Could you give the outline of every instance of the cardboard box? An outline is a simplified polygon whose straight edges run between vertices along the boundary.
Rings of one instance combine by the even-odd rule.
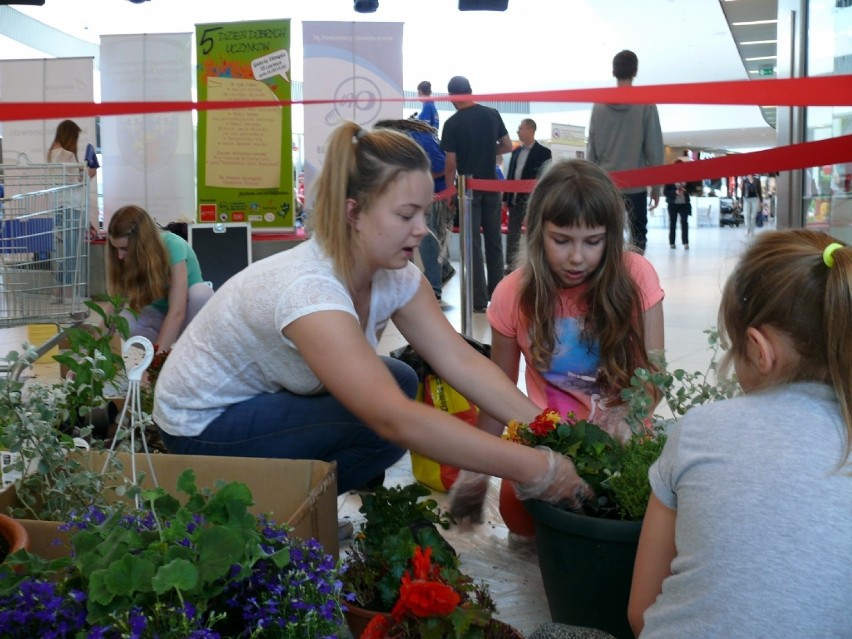
[[[336,558],[339,554],[337,523],[336,464],[313,460],[294,460],[160,454],[150,455],[158,484],[177,497],[183,497],[176,490],[178,476],[189,467],[195,471],[197,486],[213,488],[217,480],[244,482],[251,491],[256,505],[250,510],[256,514],[269,513],[276,522],[285,521],[293,527],[293,535],[302,538],[317,538],[327,553]],[[53,558],[67,554],[70,548],[68,536],[58,530],[59,523],[20,519],[30,535],[30,551],[45,558]],[[103,467],[106,453],[101,451],[78,453],[85,459],[90,468],[99,472]],[[18,506],[15,488],[13,486],[0,493],[0,512],[8,512],[8,508]],[[139,453],[136,457],[136,472],[147,474],[142,486],[151,487],[150,469],[144,455]],[[129,454],[120,452],[117,456],[123,466],[125,476],[131,477],[131,462]]]

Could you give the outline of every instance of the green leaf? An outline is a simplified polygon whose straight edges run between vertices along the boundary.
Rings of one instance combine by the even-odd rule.
[[[211,582],[226,575],[232,564],[240,563],[245,554],[246,538],[235,531],[223,526],[216,526],[203,529],[198,538],[199,557],[198,566],[201,582]]]
[[[198,585],[199,577],[199,573],[195,566],[189,561],[185,559],[176,559],[160,567],[151,581],[151,585],[156,594],[161,595],[172,589],[184,592],[192,591]]]
[[[111,564],[104,577],[104,585],[113,595],[129,597],[138,592],[144,593],[152,591],[152,580],[156,567],[153,562],[136,556],[127,554],[120,560]]]

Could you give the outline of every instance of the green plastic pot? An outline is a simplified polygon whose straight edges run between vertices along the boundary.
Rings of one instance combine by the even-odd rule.
[[[607,632],[620,639],[634,639],[627,620],[627,608],[641,521],[626,521],[603,519],[563,510],[545,502],[530,500],[523,503],[534,519],[539,565],[552,619],[556,622],[599,629]]]

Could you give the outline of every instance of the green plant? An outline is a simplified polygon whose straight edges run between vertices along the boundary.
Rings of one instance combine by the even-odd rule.
[[[0,377],[0,449],[7,451],[9,462],[3,469],[6,480],[14,479],[19,506],[9,513],[17,517],[61,521],[72,511],[104,500],[103,488],[106,477],[85,468],[81,461],[70,455],[76,446],[73,438],[61,430],[61,425],[67,421],[69,412],[67,397],[69,389],[65,384],[33,384],[25,386],[23,382],[13,377]],[[33,361],[34,351],[30,346],[22,353],[12,352],[7,357],[9,362]],[[86,437],[91,429],[83,428],[76,431],[77,436]]]
[[[389,611],[398,598],[400,582],[416,547],[430,548],[434,561],[449,568],[458,568],[458,559],[454,550],[438,531],[438,526],[446,530],[452,522],[450,515],[440,510],[429,489],[419,484],[414,483],[401,487],[377,487],[373,493],[365,495],[360,510],[365,516],[365,521],[346,553],[346,570],[344,578],[348,591],[352,592],[360,606],[373,610]]]
[[[709,366],[704,371],[688,372],[682,369],[668,371],[664,362],[659,362],[656,369],[636,368],[630,386],[621,392],[626,409],[626,419],[632,430],[632,435],[623,443],[586,420],[577,420],[574,415],[560,416],[556,411],[545,410],[530,424],[511,422],[504,437],[529,446],[545,446],[571,457],[579,474],[595,491],[595,499],[584,504],[584,512],[594,516],[637,520],[643,517],[651,492],[647,471],[663,450],[668,428],[692,407],[733,396],[741,391],[735,378],[726,379],[718,375],[718,356],[722,347],[717,330],[706,330],[711,354]]]
[[[126,373],[122,354],[113,349],[112,342],[115,335],[126,340],[129,335],[129,325],[127,319],[121,315],[126,303],[123,298],[102,296],[85,302],[90,311],[99,317],[102,324],[80,324],[67,330],[67,349],[53,358],[68,371],[65,382],[68,387],[67,404],[72,427],[84,422],[93,409],[103,406],[106,384],[121,378]]]
[[[253,499],[247,486],[238,482],[220,483],[215,491],[197,489],[193,471],[187,470],[180,477],[176,488],[187,497],[181,502],[161,488],[141,491],[144,510],[134,510],[125,502],[80,511],[71,521],[73,556],[47,562],[24,551],[14,554],[0,571],[0,634],[4,637],[42,636],[42,630],[49,627],[58,636],[97,637],[132,637],[140,639],[292,638],[336,636],[343,623],[341,603],[343,593],[338,561],[325,554],[315,540],[302,541],[288,536],[286,527],[248,512]],[[65,627],[69,635],[57,633]]]
[[[655,436],[649,432],[633,435],[625,444],[587,420],[578,420],[570,413],[564,417],[554,410],[546,409],[530,424],[511,421],[503,438],[529,446],[545,446],[571,458],[579,475],[594,491],[595,497],[584,504],[583,509],[587,514],[610,518],[631,518],[630,514],[624,507],[618,491],[625,489],[624,482],[613,484],[614,479],[620,477],[626,465],[631,469],[631,474],[635,474],[637,464],[648,456],[645,452],[649,446],[661,450],[662,435]],[[626,485],[629,493],[643,492],[643,486]],[[629,499],[642,499],[634,494]]]
[[[377,615],[369,622],[360,639],[504,639],[518,636],[512,628],[496,620],[492,616],[497,610],[485,584],[475,584],[471,578],[457,569],[433,563],[431,559],[431,549],[416,546],[408,568],[403,575],[399,590],[399,596],[389,616]]]
[[[103,410],[105,384],[120,377],[124,371],[123,357],[112,349],[111,341],[116,334],[127,337],[128,323],[120,314],[123,304],[120,298],[104,298],[112,310],[105,310],[99,303],[86,301],[87,306],[103,319],[103,328],[90,325],[73,327],[67,330],[67,350],[54,358],[70,370],[68,377],[56,384],[33,383],[25,384],[16,376],[0,377],[0,449],[8,451],[10,462],[2,468],[7,479],[14,479],[19,506],[10,510],[13,516],[63,522],[73,510],[105,503],[104,485],[114,483],[120,469],[116,464],[106,475],[87,469],[81,460],[71,454],[80,442],[95,449],[102,448],[102,442],[93,436],[87,418],[96,410]],[[14,370],[23,370],[36,359],[35,348],[25,344],[22,352],[10,352],[6,358]]]

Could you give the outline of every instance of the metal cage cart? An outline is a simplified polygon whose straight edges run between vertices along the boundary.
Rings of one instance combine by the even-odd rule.
[[[54,324],[66,328],[78,324],[87,318],[89,244],[86,239],[88,227],[88,177],[84,164],[31,164],[23,153],[15,165],[0,165],[0,328],[38,324]],[[57,335],[36,348],[39,357],[63,340],[62,330]],[[22,370],[11,370],[11,362],[0,362],[0,370],[17,377]]]

